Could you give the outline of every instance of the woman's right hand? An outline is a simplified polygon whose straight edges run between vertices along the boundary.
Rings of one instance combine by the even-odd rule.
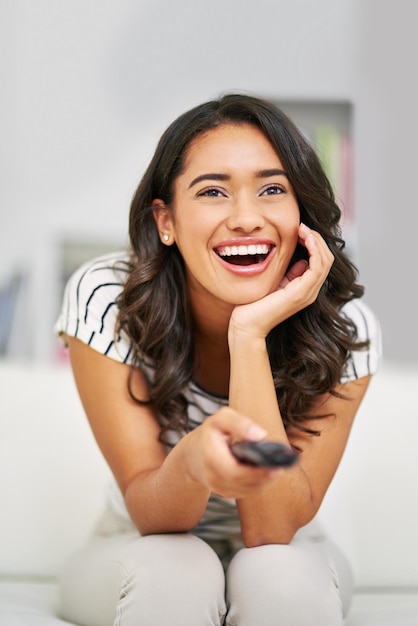
[[[230,450],[229,444],[236,440],[259,441],[265,437],[266,431],[250,419],[229,408],[225,407],[206,419],[204,423],[185,436],[177,445],[181,448],[184,456],[187,472],[192,479],[202,484],[212,492],[224,497],[236,499],[251,495],[257,495],[263,492],[276,478],[281,469],[264,468],[245,465],[236,460]]]
[[[271,483],[273,472],[265,469],[251,468],[238,463],[229,450],[229,442],[235,439],[261,440],[265,433],[252,421],[226,407],[206,419],[204,423],[182,438],[169,454],[159,439],[160,427],[151,405],[139,406],[130,396],[127,390],[130,367],[102,355],[77,339],[68,337],[71,362],[80,397],[96,440],[123,494],[130,515],[142,535],[166,532],[186,532],[193,528],[201,519],[212,491],[226,497],[236,498],[261,492],[267,484]],[[133,378],[135,396],[147,398],[147,383],[141,372],[136,369]]]
[[[325,241],[319,233],[302,224],[299,228],[299,236],[298,241],[307,251],[309,258],[308,264],[304,261],[299,261],[288,270],[278,286],[277,290],[254,302],[236,307],[231,315],[229,332],[230,340],[236,332],[263,338],[267,336],[271,329],[285,320],[314,302],[331,269],[334,258]]]

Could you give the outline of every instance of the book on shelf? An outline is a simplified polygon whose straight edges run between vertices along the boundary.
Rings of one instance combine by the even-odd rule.
[[[354,235],[355,212],[354,207],[354,169],[353,165],[354,157],[353,143],[349,134],[343,133],[332,124],[321,124],[315,130],[313,141],[318,156],[334,190],[336,201],[342,212],[341,225],[343,235],[346,239],[349,248]]]

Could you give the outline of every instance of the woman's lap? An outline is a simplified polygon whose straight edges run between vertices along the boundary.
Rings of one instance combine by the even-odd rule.
[[[273,626],[322,626],[342,624],[342,600],[346,612],[351,592],[351,576],[349,568],[340,553],[325,539],[298,537],[289,545],[271,545],[239,550],[232,559],[225,574],[219,557],[206,542],[190,534],[174,534],[140,537],[136,531],[106,536],[95,536],[89,544],[75,556],[61,576],[61,615],[68,620],[87,626],[219,626],[224,623],[229,626],[253,626],[259,624]]]

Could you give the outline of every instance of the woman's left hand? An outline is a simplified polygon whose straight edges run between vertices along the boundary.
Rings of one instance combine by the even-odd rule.
[[[276,291],[253,303],[237,306],[233,311],[230,322],[230,329],[237,329],[258,336],[266,337],[272,328],[291,316],[313,303],[316,299],[321,288],[327,277],[334,260],[333,256],[326,243],[319,233],[302,224],[299,228],[299,236],[298,241],[307,249],[309,256],[309,264],[302,260],[295,263],[287,272]]]

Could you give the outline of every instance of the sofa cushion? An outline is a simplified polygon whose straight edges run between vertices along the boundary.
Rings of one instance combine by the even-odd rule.
[[[351,609],[344,626],[418,626],[418,591],[395,592],[391,591],[370,593],[357,593],[354,597]]]
[[[57,600],[57,589],[55,583],[39,582],[0,582],[0,626],[69,626],[70,623],[62,620],[55,616]]]
[[[105,488],[110,472],[96,444],[79,399],[71,371],[68,366],[51,366],[0,362],[1,393],[0,398],[0,497],[2,511],[0,517],[0,577],[55,577],[71,553],[83,543],[94,525],[103,505]]]

